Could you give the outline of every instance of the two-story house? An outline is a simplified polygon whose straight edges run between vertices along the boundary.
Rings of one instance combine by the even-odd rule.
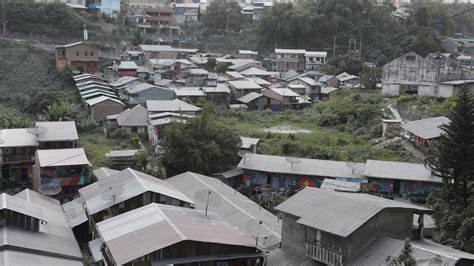
[[[423,227],[424,215],[431,214],[433,210],[403,202],[390,200],[366,194],[324,190],[316,188],[305,188],[275,208],[282,213],[282,242],[280,251],[289,254],[286,259],[297,258],[300,262],[306,258],[306,265],[382,265],[388,256],[397,256],[403,248],[403,239],[410,238],[414,251],[415,259],[430,257],[436,257],[450,265],[471,265],[474,260],[473,255],[440,245],[423,238]],[[415,213],[419,219],[414,222]],[[273,260],[270,255],[269,261],[270,265]]]
[[[274,111],[279,111],[290,108],[291,109],[297,109],[300,104],[299,101],[299,94],[287,88],[270,88],[262,91],[263,96],[264,95],[266,103],[264,105]]]
[[[306,50],[302,49],[275,49],[274,54],[275,52],[274,70],[278,72],[286,72],[290,70],[293,70],[297,72],[303,72],[305,69],[305,56]]]
[[[69,44],[55,47],[56,63],[56,68],[60,70],[64,69],[67,65],[78,69],[79,71],[84,72],[93,73],[98,71],[99,65],[99,50],[98,48],[87,43],[81,42],[78,42]]]
[[[316,70],[320,68],[325,64],[326,64],[327,58],[327,52],[313,51],[306,51],[305,54],[305,70],[309,71],[310,70]]]

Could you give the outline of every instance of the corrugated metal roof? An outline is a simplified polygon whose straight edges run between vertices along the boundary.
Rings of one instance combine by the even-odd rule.
[[[112,169],[106,167],[103,167],[93,170],[93,173],[95,177],[99,180],[109,177],[120,172],[120,171]]]
[[[163,118],[150,120],[150,125],[155,126],[160,125],[164,125],[172,123],[183,123],[183,124],[187,123],[187,120],[185,119],[181,119],[173,117],[166,117],[168,118]]]
[[[88,90],[80,92],[81,97],[84,98],[90,95],[98,92],[102,93],[102,95],[106,95],[114,97],[118,97],[111,91],[100,89],[90,89],[92,90]]]
[[[149,112],[197,112],[201,110],[201,108],[195,106],[187,103],[178,99],[173,99],[175,100],[147,100],[146,103],[147,108]]]
[[[301,257],[294,254],[284,249],[278,249],[274,250],[268,254],[267,261],[266,260],[267,265],[272,266],[282,265],[287,266],[314,266],[318,265],[317,262],[313,260],[308,257]]]
[[[101,97],[94,98],[86,101],[86,103],[90,106],[92,106],[105,101],[111,101],[124,106],[123,102],[120,101],[120,100],[112,98],[105,96],[99,96]]]
[[[385,260],[388,256],[395,257],[399,255],[404,245],[404,241],[398,239],[386,237],[377,237],[369,246],[365,248],[356,256],[343,264],[346,265],[385,265]],[[464,252],[433,242],[429,240],[424,239],[422,240],[412,240],[410,241],[413,251],[413,256],[418,263],[430,258],[437,258],[441,260],[439,265],[456,265],[460,259],[465,259],[470,261],[470,263],[474,263],[474,255]]]
[[[81,91],[90,90],[88,89],[96,88],[108,90],[111,90],[111,87],[98,84],[91,84],[89,85],[78,87],[78,90]]]
[[[159,113],[149,114],[148,117],[151,120],[168,117],[185,118],[193,118],[196,116],[170,112],[163,112]]]
[[[40,167],[69,166],[76,165],[91,165],[87,157],[83,148],[73,148],[71,149],[61,149],[41,150],[37,150],[36,154]]]
[[[448,123],[452,122],[447,118],[443,116],[439,116],[441,117],[436,117],[407,122],[401,125],[402,128],[415,135],[421,137],[425,139],[431,139],[436,138],[441,136],[442,130],[438,126],[450,124]]]
[[[207,70],[203,69],[190,69],[189,72],[191,75],[209,75],[209,72]]]
[[[85,87],[91,85],[100,85],[108,87],[109,85],[108,83],[104,81],[105,82],[95,81],[84,81],[86,82],[81,82],[76,84],[77,87]]]
[[[98,238],[93,240],[88,243],[89,250],[92,256],[94,262],[98,262],[103,260],[101,249],[102,242],[100,238]]]
[[[311,78],[307,77],[302,77],[298,78],[298,79],[307,84],[311,86],[319,86],[323,85],[319,82]]]
[[[338,88],[330,87],[322,87],[321,90],[321,94],[329,94],[333,92],[338,90]]]
[[[323,181],[320,188],[323,190],[336,191],[359,192],[360,188],[360,183],[356,182],[352,182],[337,180],[327,178],[323,180]]]
[[[266,86],[271,84],[271,83],[261,78],[255,77],[249,77],[251,78],[246,78],[250,80],[251,80],[257,84],[261,86]]]
[[[143,127],[148,125],[147,118],[148,110],[144,107],[141,105],[137,105],[133,107],[133,108],[125,110],[116,117],[114,118],[116,119],[119,126],[131,127],[136,126],[143,126]]]
[[[63,262],[57,265],[75,265],[75,261],[82,263],[82,255],[79,246],[63,212],[61,206],[54,200],[33,191],[23,191],[14,196],[8,196],[9,200],[15,200],[24,210],[35,210],[35,212],[41,213],[41,219],[47,223],[40,223],[38,232],[29,231],[11,226],[4,226],[0,228],[0,245],[4,245],[7,249],[11,248],[16,250],[21,249],[26,252],[18,253],[8,258],[16,262],[29,261],[29,259],[36,258],[41,262]],[[14,265],[37,265],[31,262],[24,264],[11,264]],[[61,256],[62,259],[56,258]]]
[[[133,149],[135,150],[117,150],[111,151],[105,154],[107,158],[108,157],[110,158],[117,157],[132,157],[136,155],[139,150],[137,149]]]
[[[432,175],[430,170],[426,168],[424,164],[419,164],[389,161],[367,160],[364,170],[363,175],[367,177],[386,179],[406,180],[415,181],[429,182],[442,183],[442,179],[438,177]]]
[[[9,195],[5,193],[2,193],[0,199],[0,205],[2,210],[5,209],[13,211],[17,213],[32,217],[36,219],[46,221],[46,218],[43,212],[43,208],[39,205],[35,204],[28,204],[28,201],[20,197],[16,197]]]
[[[259,138],[255,138],[243,137],[241,135],[240,139],[242,143],[243,144],[239,147],[246,149],[250,148],[253,145],[257,145],[260,140]]]
[[[251,67],[242,71],[240,71],[240,75],[241,74],[245,76],[247,75],[250,76],[271,76],[272,74],[272,73],[267,71],[260,68],[255,67]]]
[[[83,261],[79,260],[56,257],[46,255],[42,254],[35,254],[23,251],[13,250],[2,250],[0,253],[0,262],[4,265],[24,265],[47,266],[56,265],[79,266],[84,266]]]
[[[268,90],[271,90],[278,94],[282,96],[289,97],[296,97],[300,95],[296,93],[290,89],[286,88],[271,88]]]
[[[63,204],[62,207],[69,225],[72,229],[73,228],[87,221],[88,221],[88,219],[84,208],[82,198],[78,197],[73,200]]]
[[[147,191],[152,191],[159,194],[165,195],[169,197],[193,204],[195,203],[165,180],[160,179],[140,172],[129,168],[128,168],[116,174],[80,189],[79,192],[85,203],[85,207],[89,215],[92,215],[143,193]],[[108,193],[111,189],[118,192],[109,192],[114,194],[115,198],[114,200],[105,198],[103,195]]]
[[[35,123],[37,127],[41,127],[47,130],[43,133],[38,135],[36,139],[40,142],[57,141],[79,140],[75,122],[73,121],[59,121],[57,122],[37,122]]]
[[[210,202],[209,210],[219,215],[222,219],[246,233],[255,237],[256,235],[256,227],[257,221],[262,221],[263,225],[260,229],[260,233],[259,244],[267,248],[275,247],[281,240],[281,223],[277,217],[254,202],[238,192],[218,179],[190,172],[185,173],[166,179],[179,190],[189,197],[195,200],[196,203],[195,208],[201,210],[205,210],[206,202],[202,202],[198,197],[199,193],[203,191],[205,192],[212,191],[214,202]],[[263,240],[262,235],[268,236],[266,240]]]
[[[314,228],[343,237],[348,237],[356,230],[381,211],[388,208],[405,209],[409,211],[431,212],[431,210],[419,206],[391,200],[367,194],[330,191],[306,187],[295,195],[276,207],[276,210],[299,217],[297,223]]]
[[[135,70],[139,68],[135,62],[131,61],[122,61],[117,67],[117,69],[135,69]]]
[[[175,244],[185,240],[192,241],[250,247],[255,247],[254,239],[224,221],[217,215],[209,211],[207,217],[203,211],[152,203],[145,206],[125,213],[98,223],[97,226],[102,242],[105,243],[113,258],[116,264],[123,264],[158,250]]]
[[[339,161],[323,160],[299,158],[300,163],[294,163],[293,165],[287,161],[287,157],[279,156],[256,154],[251,154],[247,153],[242,159],[239,164],[238,167],[245,169],[263,171],[273,173],[279,173],[292,174],[316,176],[329,177],[358,177],[363,173],[364,163],[356,163],[354,170],[350,168],[347,162]]]
[[[175,92],[176,96],[183,96],[181,97],[190,96],[199,96],[203,97],[207,95],[206,94],[204,90],[200,87],[182,87],[178,88],[173,88],[174,92]]]
[[[202,87],[203,90],[207,93],[226,93],[230,94],[230,90],[228,86],[220,83],[216,85],[218,86],[212,87]]]
[[[113,93],[109,93],[102,91],[97,91],[95,92],[89,93],[82,95],[81,94],[82,99],[86,101],[92,99],[103,96],[113,99],[119,99],[119,97]]]
[[[258,53],[257,51],[247,50],[238,50],[238,53],[241,54],[257,55]]]
[[[251,92],[238,98],[235,100],[244,103],[249,103],[263,96],[262,94],[254,92]]]
[[[38,145],[36,136],[30,133],[29,133],[27,129],[3,129],[1,130],[0,131],[0,147],[25,147],[29,146],[33,147]]]
[[[327,57],[327,52],[323,51],[306,51],[305,54],[305,56],[310,57]]]
[[[131,82],[138,80],[138,78],[134,77],[123,76],[125,77],[121,77],[109,83],[110,86],[116,87],[123,86]]]
[[[245,78],[242,74],[236,71],[227,71],[226,74],[234,78]]]
[[[275,49],[275,53],[278,54],[305,54],[306,52],[306,50],[302,49]]]
[[[237,80],[227,81],[228,84],[236,88],[237,89],[245,90],[248,89],[262,89],[262,87],[257,84],[253,81],[245,79],[241,80]]]

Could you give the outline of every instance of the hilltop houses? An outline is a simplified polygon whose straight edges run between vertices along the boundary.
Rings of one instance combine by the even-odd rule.
[[[99,67],[99,50],[98,48],[87,43],[81,42],[78,42],[60,46],[55,46],[56,64],[56,69],[61,70],[68,66],[75,68],[82,72],[91,73],[97,72]]]

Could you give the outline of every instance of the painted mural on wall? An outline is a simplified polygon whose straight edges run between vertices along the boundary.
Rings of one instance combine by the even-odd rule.
[[[414,181],[410,181],[400,180],[399,195],[416,196],[428,197],[433,188],[437,187],[437,184],[424,182]],[[370,184],[369,187],[371,191],[377,193],[381,193],[394,194],[394,180],[382,179],[372,179],[372,177],[369,181]]]
[[[325,177],[321,177],[301,175],[281,174],[275,173],[271,173],[249,170],[248,169],[243,177],[244,182],[246,186],[257,185],[264,185],[271,184],[272,187],[283,187],[287,186],[296,187],[306,187],[304,186],[313,187],[320,187],[322,182]]]

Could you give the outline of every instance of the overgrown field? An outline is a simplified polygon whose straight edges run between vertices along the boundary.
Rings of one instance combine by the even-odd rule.
[[[344,160],[364,161],[368,159],[373,159],[403,161],[410,161],[412,157],[405,154],[398,144],[390,144],[383,147],[375,147],[374,139],[380,138],[382,131],[382,108],[384,103],[379,91],[369,91],[352,89],[340,91],[332,95],[329,101],[316,103],[310,108],[300,111],[289,110],[277,113],[269,111],[225,111],[217,118],[223,123],[233,128],[243,136],[259,138],[263,141],[260,145],[263,153],[277,155],[287,155],[321,159]],[[296,130],[303,129],[311,133],[279,133],[265,132],[264,129]]]

